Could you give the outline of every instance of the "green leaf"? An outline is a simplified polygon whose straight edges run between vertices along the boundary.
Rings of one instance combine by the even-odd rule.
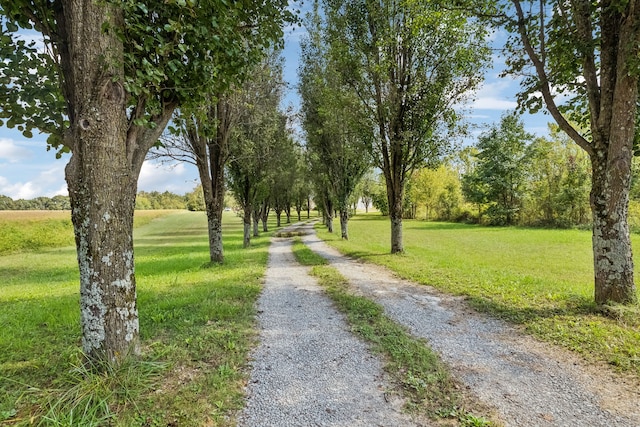
[[[6,23],[7,30],[10,32],[16,32],[20,29],[19,28],[14,22],[8,21]]]

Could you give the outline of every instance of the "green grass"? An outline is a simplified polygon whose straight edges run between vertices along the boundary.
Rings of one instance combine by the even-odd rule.
[[[322,227],[318,229],[319,236],[346,254],[389,267],[402,277],[433,286],[446,292],[467,296],[470,304],[476,308],[515,323],[524,325],[529,332],[544,340],[559,344],[580,353],[590,360],[603,362],[640,377],[640,311],[638,307],[611,307],[608,311],[616,316],[606,316],[593,304],[593,273],[590,231],[484,227],[471,225],[412,221],[404,221],[404,237],[405,253],[401,255],[390,255],[390,225],[388,219],[376,214],[353,217],[349,224],[350,241],[341,241],[339,235],[327,233]],[[634,253],[640,253],[640,236],[633,235]],[[640,274],[637,264],[636,278]]]
[[[0,255],[59,247],[74,245],[73,226],[71,220],[71,213],[67,211],[0,211]],[[166,215],[172,211],[160,210],[151,210],[147,211],[137,211],[134,218],[134,227],[138,227],[146,224],[159,217]]]
[[[45,425],[101,425],[99,421],[107,419],[112,426],[233,425],[233,413],[241,407],[247,355],[254,341],[254,307],[267,259],[269,232],[252,241],[252,248],[242,250],[242,221],[231,214],[226,216],[224,226],[225,264],[210,267],[205,214],[184,211],[166,214],[134,230],[139,315],[143,354],[140,360],[126,362],[122,368],[105,376],[87,368],[80,353],[80,345],[78,273],[74,247],[57,247],[0,256],[0,425],[31,425],[31,421]]]
[[[328,266],[326,260],[312,251],[298,239],[294,243],[293,251],[298,261],[304,265],[313,266],[312,271],[340,311],[345,313],[353,331],[372,345],[373,350],[383,355],[388,361],[385,368],[402,391],[402,395],[408,400],[410,409],[426,414],[433,419],[456,420],[459,426],[487,426],[491,424],[484,418],[473,415],[465,406],[481,407],[460,392],[461,388],[452,378],[446,366],[424,341],[414,338],[402,327],[385,315],[382,306],[364,297],[356,295],[350,290],[348,282],[335,268]]]

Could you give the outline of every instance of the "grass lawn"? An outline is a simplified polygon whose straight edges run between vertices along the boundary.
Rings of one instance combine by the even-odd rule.
[[[349,223],[349,241],[341,241],[339,233],[328,234],[322,226],[318,230],[319,236],[346,254],[389,267],[402,277],[433,286],[445,292],[468,296],[468,301],[476,308],[524,326],[531,333],[542,339],[556,343],[579,352],[589,359],[603,362],[640,377],[640,311],[638,307],[612,307],[608,317],[598,313],[593,302],[593,271],[590,232],[577,230],[557,230],[487,227],[459,224],[425,222],[416,220],[404,222],[404,237],[405,253],[401,255],[390,255],[390,224],[388,218],[375,214],[354,216]],[[633,240],[636,254],[640,253],[640,236],[634,235]],[[640,277],[640,270],[636,262],[636,277]]]
[[[173,211],[137,221],[138,227],[134,230],[139,315],[143,354],[141,360],[124,364],[119,371],[108,375],[93,375],[83,365],[80,344],[78,271],[74,246],[63,246],[34,250],[21,249],[0,257],[0,425],[29,425],[40,422],[44,425],[104,425],[105,419],[113,426],[233,425],[233,413],[241,408],[247,353],[254,340],[254,305],[266,264],[270,232],[252,241],[252,248],[242,250],[242,222],[231,213],[226,213],[224,229],[225,262],[222,266],[203,267],[209,260],[206,218],[203,212]],[[14,218],[14,226],[18,227],[20,222]],[[28,221],[23,228],[35,225]]]

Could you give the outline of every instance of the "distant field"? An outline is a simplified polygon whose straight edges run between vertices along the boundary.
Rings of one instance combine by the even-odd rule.
[[[0,211],[0,255],[18,252],[36,250],[46,248],[61,247],[74,245],[73,229],[70,211],[50,211],[26,210],[18,211],[8,210]],[[141,210],[135,212],[134,221],[134,228],[148,223],[154,219],[177,211],[165,210]]]
[[[404,222],[404,240],[406,253],[402,255],[390,255],[390,225],[388,219],[376,214],[355,216],[349,223],[350,241],[341,241],[339,233],[330,234],[319,226],[319,235],[344,253],[389,267],[403,277],[425,284],[431,285],[446,292],[465,296],[474,307],[525,326],[530,332],[541,338],[580,352],[587,357],[602,361],[622,370],[631,371],[640,377],[640,308],[613,307],[610,312],[616,319],[599,314],[593,302],[593,274],[590,231],[489,227],[461,224],[425,222],[416,220]],[[632,235],[635,254],[640,254],[640,236]],[[636,262],[636,277],[640,277],[640,263]]]

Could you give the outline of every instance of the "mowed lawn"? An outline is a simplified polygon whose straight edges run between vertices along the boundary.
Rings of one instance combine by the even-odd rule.
[[[231,213],[225,213],[223,235],[226,255],[224,265],[207,266],[209,258],[206,219],[204,212],[172,211],[174,212],[136,213],[138,227],[134,229],[138,300],[143,354],[142,361],[123,374],[110,375],[122,384],[97,386],[103,379],[80,374],[82,364],[79,317],[79,284],[75,247],[69,246],[20,251],[0,256],[0,425],[29,425],[45,420],[44,425],[102,425],[109,419],[109,425],[143,425],[147,426],[186,425],[233,425],[233,413],[242,407],[242,388],[245,382],[247,354],[254,341],[255,304],[266,265],[270,232],[252,241],[252,248],[242,249],[242,221]],[[0,229],[11,220],[0,218]],[[69,402],[69,390],[78,395]],[[13,218],[13,227],[19,227],[19,221]],[[51,221],[66,221],[61,217]]]
[[[594,362],[603,362],[640,377],[640,311],[637,307],[611,307],[605,316],[593,304],[593,270],[590,232],[581,230],[558,230],[494,227],[409,220],[404,221],[404,237],[405,253],[401,255],[390,255],[390,224],[388,219],[377,214],[354,216],[349,223],[349,241],[341,241],[339,232],[330,235],[323,227],[318,227],[320,237],[346,254],[389,267],[401,276],[455,295],[466,295],[469,303],[476,308],[524,326],[528,331],[542,339],[556,343],[579,352]],[[633,235],[634,254],[640,254],[640,236]],[[636,277],[640,277],[640,260],[636,265]]]

